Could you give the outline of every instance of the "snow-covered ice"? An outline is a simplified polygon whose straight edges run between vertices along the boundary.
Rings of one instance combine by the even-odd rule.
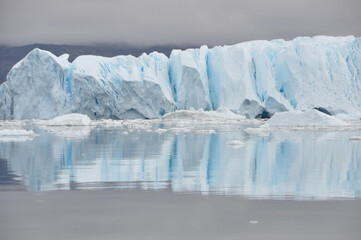
[[[47,51],[35,49],[13,67],[7,76],[7,81],[0,86],[0,119],[49,119],[66,114],[75,113],[85,114],[92,119],[121,119],[140,118],[153,119],[178,110],[188,110],[193,109],[214,110],[226,108],[235,113],[251,118],[271,115],[276,112],[322,108],[334,115],[339,114],[361,116],[360,82],[361,78],[361,38],[349,37],[332,37],[318,36],[313,38],[307,37],[299,37],[289,41],[280,40],[266,41],[252,41],[229,46],[209,48],[204,46],[199,49],[174,50],[169,57],[156,52],[135,57],[131,56],[118,56],[111,58],[96,56],[80,56],[70,63],[66,54],[58,57]]]
[[[59,116],[45,122],[46,125],[55,126],[88,126],[92,124],[92,120],[87,116],[82,114],[68,114],[60,116]]]
[[[349,124],[343,121],[332,116],[326,114],[314,109],[310,109],[312,110],[307,110],[303,111],[297,110],[285,112],[277,113],[272,116],[273,117],[266,122],[270,126],[293,126],[312,127],[343,126],[348,126]]]

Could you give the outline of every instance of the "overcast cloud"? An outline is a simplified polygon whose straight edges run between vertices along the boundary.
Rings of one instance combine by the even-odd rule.
[[[253,0],[249,1],[233,0],[109,0],[0,0],[0,44],[20,45],[34,43],[77,44],[107,43],[112,44],[126,44],[135,46],[168,45],[196,45],[207,44],[211,46],[229,44],[250,40],[283,38],[291,39],[297,36],[332,35],[350,35],[361,36],[361,0]]]

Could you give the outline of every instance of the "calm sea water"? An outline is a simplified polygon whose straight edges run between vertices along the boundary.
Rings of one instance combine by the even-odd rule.
[[[0,184],[8,187],[22,185],[29,191],[38,191],[82,189],[138,189],[167,190],[199,194],[233,195],[250,198],[295,199],[310,199],[361,198],[361,141],[350,141],[350,136],[361,135],[360,133],[344,132],[298,131],[274,131],[267,137],[260,137],[248,134],[242,131],[213,133],[174,133],[168,132],[160,134],[143,131],[125,134],[119,129],[94,129],[74,138],[65,138],[61,132],[51,133],[37,128],[35,131],[40,134],[31,140],[23,141],[0,141]],[[228,145],[231,140],[243,141],[244,145]]]

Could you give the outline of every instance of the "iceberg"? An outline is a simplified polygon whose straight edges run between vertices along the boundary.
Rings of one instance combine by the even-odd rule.
[[[98,56],[81,56],[69,63],[67,54],[58,57],[47,51],[35,49],[13,67],[7,76],[7,81],[0,86],[0,119],[49,119],[66,114],[77,113],[86,115],[91,119],[132,119],[137,118],[154,119],[179,110],[201,109],[207,111],[223,108],[248,118],[269,117],[278,112],[297,110],[323,109],[331,114],[361,115],[360,81],[361,77],[361,38],[316,36],[316,37],[299,37],[292,40],[253,41],[241,43],[235,45],[210,48],[203,46],[199,49],[173,50],[169,58],[163,54],[155,52],[137,57],[131,56],[118,56],[110,58]]]

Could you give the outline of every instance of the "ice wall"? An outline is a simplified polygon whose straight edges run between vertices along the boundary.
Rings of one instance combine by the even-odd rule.
[[[119,56],[111,58],[96,56],[79,56],[73,63],[68,62],[66,55],[58,57],[46,51],[35,49],[9,71],[6,82],[0,86],[0,119],[29,119],[34,118],[47,119],[67,113],[86,113],[91,119],[106,118],[120,119],[129,118],[157,118],[176,109],[194,109],[214,110],[220,107],[228,108],[234,112],[249,117],[268,116],[276,112],[297,109],[301,110],[322,107],[333,113],[361,113],[360,83],[361,77],[361,38],[350,37],[319,37],[300,37],[290,41],[279,40],[267,41],[254,41],[209,49],[205,45],[199,49],[174,50],[169,58],[159,53],[144,54],[137,58],[132,56]]]

